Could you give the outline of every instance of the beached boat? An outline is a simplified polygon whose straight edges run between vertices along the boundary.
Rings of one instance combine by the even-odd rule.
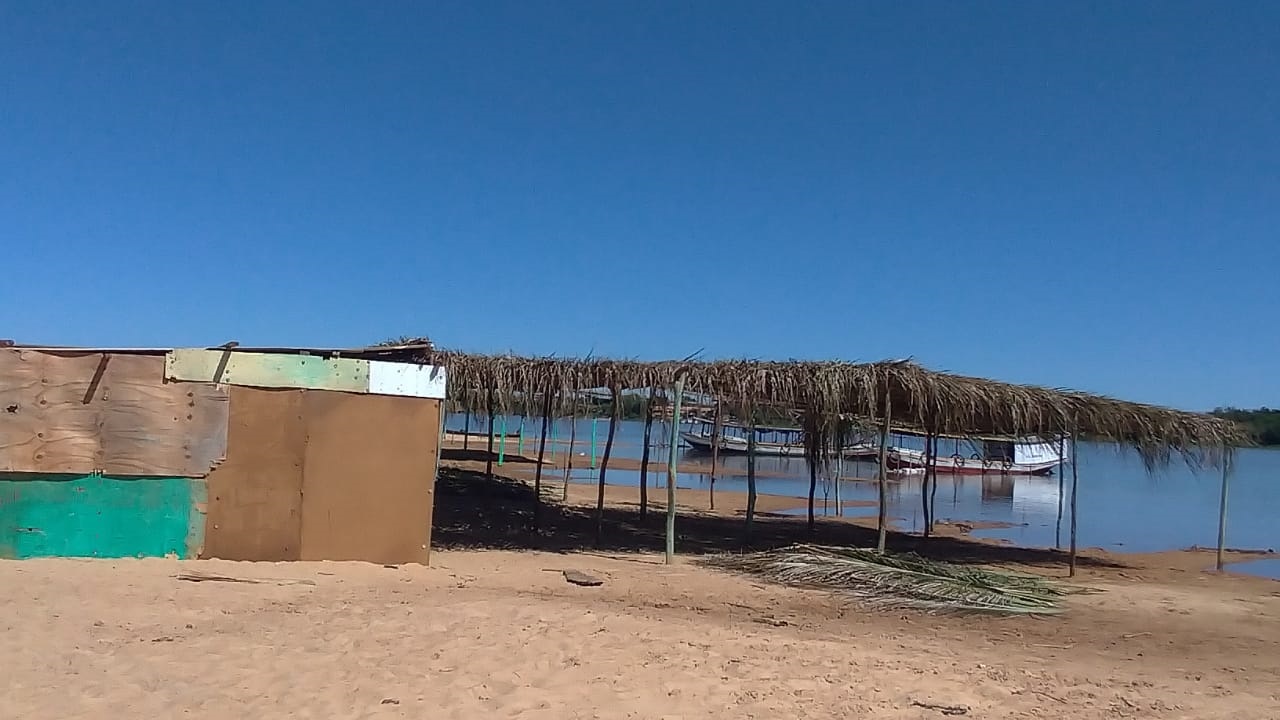
[[[936,472],[940,474],[981,475],[1047,475],[1064,462],[1056,444],[1032,438],[1018,440],[984,439],[976,440],[970,443],[976,451],[966,456],[957,451],[949,455],[940,453],[935,460]],[[886,454],[886,464],[889,469],[912,472],[918,472],[926,466],[926,455],[924,451],[900,447],[890,447]]]

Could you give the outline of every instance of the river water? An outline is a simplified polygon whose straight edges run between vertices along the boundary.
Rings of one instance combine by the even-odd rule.
[[[1192,470],[1179,461],[1149,473],[1137,455],[1106,444],[1081,444],[1078,449],[1078,545],[1122,552],[1147,552],[1216,546],[1221,470]],[[1024,547],[1066,546],[1071,518],[1070,471],[1062,484],[1057,477],[939,476],[934,508],[937,520],[1010,524],[998,529],[974,530],[975,536],[1003,539]],[[1280,508],[1280,450],[1246,449],[1238,451],[1229,485],[1227,546],[1248,549],[1280,549],[1280,525],[1274,516]],[[808,464],[801,458],[757,457],[758,492],[797,498],[795,513],[804,514],[808,489]],[[922,528],[921,478],[909,476],[890,484],[889,513],[895,527],[910,532]],[[597,474],[589,468],[593,430],[597,455],[602,454],[610,420],[578,419],[575,446],[588,466],[574,472],[573,482],[593,483]],[[843,476],[868,480],[842,480],[839,494],[842,501],[876,501],[875,463],[846,461]],[[738,455],[723,456],[715,487],[721,490],[746,492],[746,457]],[[613,450],[616,457],[639,458],[643,447],[643,422],[621,421]],[[816,505],[818,514],[834,514],[836,493],[833,478],[820,476]],[[1237,564],[1233,569],[1280,579],[1280,559]],[[640,481],[637,471],[609,470],[606,483],[633,486]],[[707,488],[710,476],[697,473],[679,473],[677,487]],[[535,453],[540,422],[525,420],[525,453]],[[558,447],[568,441],[569,420],[552,424]],[[654,444],[669,443],[670,424],[655,423]],[[875,507],[845,507],[845,515],[875,514]],[[462,415],[449,417],[446,424],[450,430],[461,430],[465,421]],[[918,438],[895,438],[894,445],[918,445]],[[650,483],[665,483],[665,474],[650,472]],[[515,431],[521,419],[507,418],[507,429]],[[481,421],[472,418],[472,432],[481,431]],[[653,452],[653,462],[666,457],[664,450]],[[510,438],[508,448],[515,452],[518,441]]]

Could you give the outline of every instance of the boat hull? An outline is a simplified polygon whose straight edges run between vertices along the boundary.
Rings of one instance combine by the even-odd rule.
[[[1018,475],[1037,476],[1049,475],[1061,464],[1061,460],[1057,459],[1034,463],[1015,463],[983,460],[979,458],[967,458],[956,456],[938,456],[935,462],[936,472],[940,474],[957,475]],[[923,452],[891,448],[886,454],[886,467],[892,470],[923,470],[925,466],[925,456]]]
[[[757,442],[755,446],[755,453],[759,456],[804,457],[804,444],[788,444]],[[696,451],[709,453],[713,451],[714,440],[710,434],[682,432],[681,437],[686,444]],[[719,439],[719,452],[725,454],[748,454],[748,444],[746,440],[741,438],[726,436]],[[874,457],[878,452],[874,447],[864,445],[846,447],[842,455],[847,458]]]

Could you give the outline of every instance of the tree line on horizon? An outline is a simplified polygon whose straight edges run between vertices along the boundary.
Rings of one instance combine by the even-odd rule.
[[[1265,406],[1257,409],[1242,409],[1231,407],[1217,408],[1209,414],[1222,418],[1234,421],[1245,426],[1258,444],[1264,446],[1280,446],[1280,409],[1272,409]]]

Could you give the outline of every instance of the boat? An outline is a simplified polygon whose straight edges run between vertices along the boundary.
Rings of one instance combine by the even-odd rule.
[[[933,462],[937,473],[956,475],[1049,475],[1065,461],[1056,444],[1036,438],[1023,438],[1015,440],[999,439],[978,439],[970,443],[976,451],[966,456],[958,450],[950,455],[939,454]],[[918,472],[926,466],[926,455],[924,451],[900,447],[889,447],[886,453],[886,467],[898,471]]]
[[[734,454],[748,454],[749,444],[745,435],[753,429],[735,422],[721,425],[721,434],[717,441],[711,429],[681,431],[681,439],[695,451],[711,453],[717,444],[719,453]],[[754,450],[757,456],[803,457],[805,453],[803,439],[803,431],[797,428],[758,426],[754,428],[757,435]],[[841,454],[847,458],[875,457],[879,448],[865,443],[855,443],[844,448]],[[714,427],[714,421],[692,417],[691,423]],[[773,437],[766,440],[758,439],[762,435]],[[736,432],[742,435],[730,434]]]

